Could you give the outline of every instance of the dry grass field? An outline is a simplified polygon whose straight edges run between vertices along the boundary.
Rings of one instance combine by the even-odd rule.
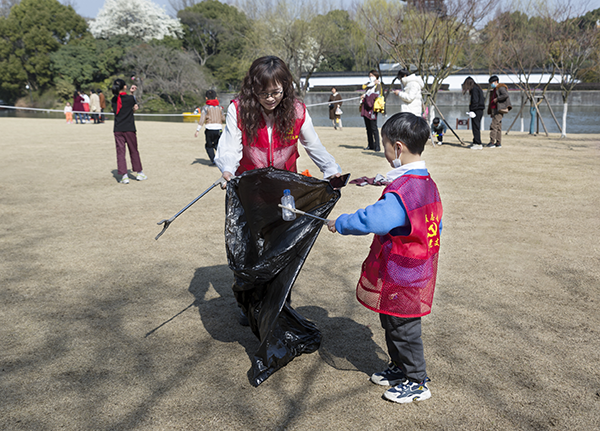
[[[425,148],[424,157],[445,204],[438,284],[432,314],[423,318],[423,335],[432,399],[402,406],[382,400],[384,388],[369,383],[368,376],[386,366],[385,340],[377,315],[356,302],[354,289],[371,237],[343,237],[323,229],[293,289],[292,305],[321,328],[323,341],[320,351],[299,357],[255,389],[245,376],[258,342],[248,328],[238,326],[224,244],[224,192],[214,189],[175,221],[157,242],[158,221],[170,217],[220,177],[217,168],[208,165],[203,136],[194,139],[195,124],[137,122],[141,156],[148,181],[118,185],[112,125],[67,125],[61,120],[1,118],[0,131],[0,430],[596,430],[600,428],[600,139],[591,135],[570,135],[568,139],[513,133],[503,137],[503,149],[469,150],[449,134],[445,145]],[[382,153],[365,152],[365,130],[318,128],[321,139],[345,171],[355,178],[390,171]],[[352,211],[378,200],[382,187],[348,185],[331,216]],[[303,151],[298,169],[319,172]],[[460,130],[461,138],[470,140],[470,131]]]

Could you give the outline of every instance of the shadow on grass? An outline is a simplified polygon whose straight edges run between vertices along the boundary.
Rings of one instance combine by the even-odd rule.
[[[227,265],[216,265],[209,267],[197,268],[191,281],[188,290],[195,298],[193,305],[196,305],[204,328],[214,340],[226,343],[236,342],[243,346],[250,358],[258,347],[258,341],[248,327],[241,326],[237,320],[239,309],[231,288],[233,280],[232,272]]]
[[[210,160],[200,158],[196,158],[191,164],[191,165],[198,164],[206,166],[217,166],[213,164],[215,163],[211,163]]]
[[[372,338],[373,333],[370,327],[358,323],[347,317],[329,317],[328,311],[318,306],[306,306],[297,308],[297,311],[315,323],[322,332],[322,342],[318,352],[323,361],[331,367],[341,371],[358,371],[368,375],[386,368],[388,362],[380,358],[388,356]]]

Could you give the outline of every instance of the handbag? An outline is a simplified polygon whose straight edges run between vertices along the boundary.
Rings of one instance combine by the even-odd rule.
[[[379,88],[379,92],[380,96],[378,96],[375,100],[373,105],[373,109],[375,113],[384,113],[385,111],[385,99],[383,95],[383,89],[380,83]]]
[[[385,110],[385,99],[383,95],[381,95],[375,99],[373,107],[374,107],[374,112],[379,113],[383,113]]]
[[[503,108],[505,109],[499,109],[498,112],[499,113],[504,115],[509,113],[509,109],[507,108]]]
[[[337,106],[337,107],[335,111],[335,115],[340,116],[344,113],[343,112],[340,106]]]

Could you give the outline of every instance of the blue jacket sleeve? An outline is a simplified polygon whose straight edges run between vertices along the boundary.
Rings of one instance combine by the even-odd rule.
[[[366,235],[372,233],[379,235],[385,235],[395,228],[407,226],[409,222],[406,211],[399,196],[395,193],[386,193],[382,199],[371,205],[352,214],[342,214],[336,221],[335,226],[337,231],[343,235]]]

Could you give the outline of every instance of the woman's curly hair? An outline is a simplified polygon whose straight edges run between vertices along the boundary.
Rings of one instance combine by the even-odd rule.
[[[257,59],[253,62],[243,81],[239,95],[239,109],[238,116],[242,129],[246,134],[249,143],[255,143],[259,126],[262,120],[262,107],[258,98],[258,94],[266,89],[270,84],[275,83],[281,85],[283,92],[282,99],[273,112],[275,120],[274,131],[279,139],[283,141],[286,134],[293,125],[296,119],[295,103],[297,99],[294,91],[292,75],[287,66],[280,58],[273,56],[266,56]]]

